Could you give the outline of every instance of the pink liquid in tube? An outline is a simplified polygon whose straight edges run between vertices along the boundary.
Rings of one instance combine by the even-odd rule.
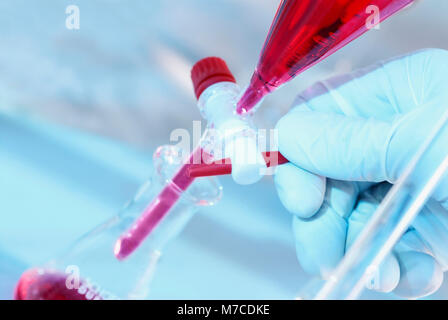
[[[126,233],[123,234],[117,241],[114,248],[114,253],[117,259],[122,260],[126,258],[137,249],[137,248],[162,220],[170,210],[175,205],[182,195],[194,181],[195,178],[189,175],[189,167],[198,159],[202,159],[203,151],[199,146],[190,156],[188,162],[181,167],[172,180],[167,183],[159,194],[146,208],[142,214],[133,224]]]
[[[378,21],[382,21],[401,9],[413,2],[413,0],[282,0],[270,30],[260,57],[259,62],[250,82],[249,86],[238,103],[237,113],[243,113],[248,112],[260,102],[264,96],[273,91],[296,76],[332,54],[364,33],[368,30],[375,13],[379,14]]]
[[[175,175],[172,180],[168,182],[160,193],[149,205],[142,214],[122,236],[116,242],[114,248],[115,257],[120,260],[127,258],[130,254],[136,250],[145,239],[156,227],[175,205],[182,195],[194,181],[195,177],[190,175],[190,166],[197,164],[203,164],[203,161],[208,162],[212,160],[212,156],[203,150],[199,145],[195,151],[191,154],[188,160]],[[224,61],[219,58],[214,57],[200,60],[191,71],[191,76],[195,90],[196,95],[198,99],[206,88],[220,82],[235,82],[234,78]]]

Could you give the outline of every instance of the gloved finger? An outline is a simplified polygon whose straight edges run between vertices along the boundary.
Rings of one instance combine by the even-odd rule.
[[[419,189],[435,174],[439,167],[448,158],[448,150],[446,147],[448,139],[448,110],[445,104],[436,98],[434,101],[427,102],[424,107],[413,110],[394,122],[391,137],[386,155],[385,167],[386,175],[389,181],[394,182],[403,174],[411,162],[423,147],[427,146],[424,152],[412,173],[411,178],[415,189]],[[436,189],[432,196],[436,200],[446,209],[448,209],[448,173],[445,173],[439,185]],[[434,136],[437,129],[438,133]]]
[[[382,262],[379,267],[374,273],[370,281],[366,285],[366,289],[373,290],[379,292],[388,293],[393,291],[397,286],[399,282],[400,278],[400,269],[398,261],[396,257],[393,253],[389,253],[386,257]]]
[[[311,111],[303,111],[299,109],[294,109],[281,119],[277,124],[278,134],[279,150],[289,161],[306,170],[316,174],[338,180],[366,181],[377,182],[387,180],[385,168],[385,159],[392,128],[391,123],[377,120]]]
[[[401,297],[412,299],[420,298],[431,294],[439,289],[443,281],[443,272],[440,266],[431,255],[415,251],[404,251],[397,254],[400,266],[400,281],[394,292],[396,294]]]
[[[311,218],[305,219],[295,216],[293,220],[293,229],[296,242],[296,248],[298,259],[304,270],[308,273],[325,277],[337,266],[345,252],[345,242],[347,226],[346,218],[354,208],[359,191],[367,186],[344,181],[327,180],[327,188],[324,200],[322,205],[318,212]]]
[[[323,206],[316,215],[308,219],[302,219],[295,216],[293,219],[293,228],[296,244],[297,259],[306,273],[319,276],[326,278],[336,266],[344,255],[346,230],[346,221],[324,202]]]
[[[432,255],[431,249],[427,246],[426,242],[421,239],[416,230],[409,230],[400,240],[394,249],[394,254],[390,254],[383,262],[367,287],[378,291],[389,292],[393,290],[395,294],[407,298],[419,298],[430,294],[436,291],[440,286],[443,280],[443,273],[442,269]],[[386,183],[382,183],[371,188],[361,195],[355,210],[348,220],[347,247],[350,247],[380,203],[391,186]]]
[[[289,163],[276,168],[276,173],[274,179],[278,195],[282,203],[287,210],[301,218],[309,218],[317,212],[321,206],[324,199],[326,187],[326,179],[299,168],[290,163]]]
[[[316,84],[300,94],[295,104],[304,110],[308,110],[342,114],[367,118],[373,117],[377,119],[389,121],[397,114],[405,113],[448,90],[448,85],[445,80],[448,69],[448,51],[437,49],[427,49],[404,56],[396,58],[347,74],[334,77]]]
[[[404,298],[419,298],[430,294],[436,291],[440,286],[443,280],[443,272],[440,266],[434,258],[430,247],[428,247],[427,242],[423,240],[414,228],[406,232],[394,248],[395,257],[399,264],[395,264],[393,269],[395,286],[389,288],[388,292],[392,290],[397,295]],[[388,191],[388,187],[386,183],[382,183],[379,187],[370,189],[371,202],[375,201],[379,203]],[[380,268],[378,277],[382,283],[382,277],[386,273],[391,271],[391,269],[384,268],[384,261]],[[349,234],[351,224],[349,222]]]
[[[428,245],[426,241],[427,240],[423,241],[422,237],[416,229],[412,228],[406,232],[399,241],[394,248],[394,252],[400,252],[413,251],[423,253],[430,255],[433,255],[432,249]]]
[[[280,120],[277,125],[278,133],[279,150],[285,157],[298,166],[317,174],[339,180],[374,181],[378,182],[385,181],[395,182],[403,173],[422,147],[426,145],[432,136],[434,129],[438,127],[441,121],[445,121],[445,125],[426,150],[413,173],[412,180],[416,185],[426,182],[448,155],[448,151],[445,146],[448,139],[448,110],[438,100],[426,104],[425,108],[418,108],[404,115],[397,117],[391,122],[312,111],[304,111],[300,108],[294,109]],[[444,205],[448,204],[448,174],[446,174],[440,185],[434,193],[434,197]]]
[[[385,194],[389,191],[390,185],[385,183],[371,187],[360,195],[356,207],[353,211],[348,220],[348,227],[346,245],[346,250],[349,250],[352,245],[370,219],[380,203]],[[398,260],[392,252],[384,260],[379,267],[374,273],[370,281],[366,286],[369,289],[381,292],[391,292],[398,285],[400,277],[400,270]]]
[[[420,52],[383,64],[371,71],[358,76],[351,74],[350,81],[343,83],[337,79],[328,81],[308,90],[299,97],[299,106],[295,108],[282,119],[277,126],[279,130],[279,149],[290,161],[309,171],[336,179],[363,180],[380,181],[384,180],[395,181],[416,152],[418,147],[429,131],[427,127],[434,124],[433,118],[428,121],[418,120],[428,126],[398,126],[407,123],[400,114],[404,114],[417,107],[423,115],[436,104],[441,104],[439,98],[448,88],[444,79],[448,52],[439,50],[429,50]],[[395,131],[407,132],[407,128],[420,130],[423,134],[415,135],[421,139],[410,139],[408,134],[403,138],[395,137]],[[387,155],[389,148],[392,155]],[[431,117],[431,112],[425,117]],[[386,160],[390,162],[386,167]]]
[[[415,230],[411,230],[404,234],[394,249],[400,264],[400,281],[397,287],[394,291],[395,294],[403,298],[414,299],[423,297],[433,293],[440,288],[443,281],[443,272],[441,267],[434,258],[431,251],[426,242],[422,240],[421,235]]]
[[[412,225],[418,233],[424,240],[429,250],[433,253],[436,260],[444,271],[448,271],[448,211],[439,203],[435,200],[431,199],[415,219]]]

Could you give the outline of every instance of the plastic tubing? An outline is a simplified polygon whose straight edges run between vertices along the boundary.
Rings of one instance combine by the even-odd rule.
[[[232,167],[231,160],[229,158],[218,160],[210,164],[194,164],[188,167],[188,175],[195,178],[199,177],[203,177],[223,175],[228,175],[232,173]],[[272,151],[270,152],[263,152],[262,154],[266,163],[266,167],[272,167],[290,162],[278,151]]]

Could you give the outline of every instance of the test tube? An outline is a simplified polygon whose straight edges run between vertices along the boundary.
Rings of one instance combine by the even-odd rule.
[[[170,241],[177,237],[200,207],[214,204],[221,198],[222,190],[217,179],[198,179],[186,192],[182,192],[175,203],[164,218],[142,242],[139,249],[130,256],[125,261],[117,259],[112,250],[118,237],[131,227],[136,218],[140,216],[150,201],[154,199],[166,186],[166,177],[171,176],[171,172],[178,169],[180,150],[173,146],[163,146],[156,150],[153,161],[155,169],[150,179],[146,181],[138,191],[133,199],[117,214],[89,232],[72,244],[70,248],[41,266],[34,267],[23,273],[18,282],[14,292],[14,298],[18,300],[94,300],[117,299],[143,299],[149,297],[152,279],[155,274],[159,260]]]

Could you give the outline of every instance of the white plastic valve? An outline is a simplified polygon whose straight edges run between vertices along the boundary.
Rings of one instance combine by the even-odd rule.
[[[231,158],[232,166],[232,177],[235,182],[242,185],[246,185],[256,183],[262,178],[266,171],[266,164],[263,156],[257,145],[257,133],[255,128],[249,123],[249,118],[238,115],[235,110],[240,91],[239,85],[231,82],[219,82],[208,87],[200,96],[198,105],[202,115],[207,120],[209,128],[215,129],[221,138],[224,149],[224,158]]]

